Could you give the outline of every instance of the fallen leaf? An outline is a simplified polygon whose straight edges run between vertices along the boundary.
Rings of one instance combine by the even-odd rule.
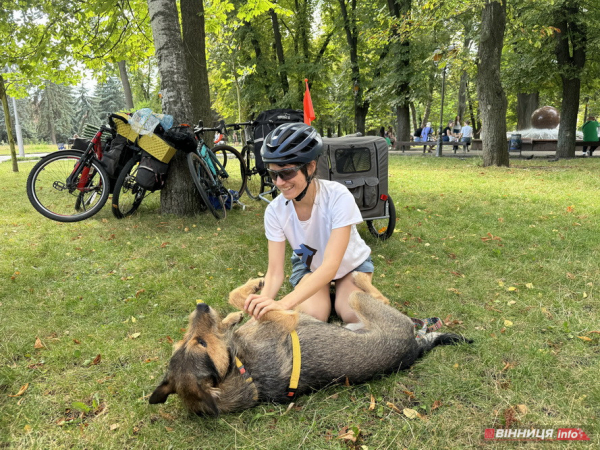
[[[141,334],[140,332],[135,332],[137,333],[134,333],[130,335],[129,336],[130,339],[134,339],[138,338]]]
[[[135,296],[136,298],[139,297],[139,295],[145,292],[145,289],[141,289],[137,291],[136,292]]]
[[[372,393],[371,396],[371,397],[369,409],[370,411],[374,410],[376,405],[375,398]]]
[[[600,331],[589,331],[591,332],[587,332],[589,333],[600,334]]]
[[[439,400],[435,400],[431,408],[432,411],[442,406],[442,402]]]
[[[29,383],[27,383],[21,387],[17,394],[11,395],[10,394],[7,396],[12,397],[18,397],[24,394],[27,390],[29,386]]]
[[[511,291],[516,291],[519,289],[513,286],[509,286],[507,290],[513,292]]]
[[[574,207],[572,204],[570,207],[569,205],[566,209],[567,212],[570,213],[574,211]]]
[[[584,341],[592,341],[592,339],[586,336],[578,336],[578,338]]]
[[[504,325],[507,327],[511,327],[513,326],[513,322],[509,320],[504,320]]]
[[[515,304],[517,302],[513,300],[509,301],[507,304],[510,306]]]
[[[137,322],[137,319],[133,316],[131,316],[131,322],[133,323]]]
[[[174,430],[174,429],[170,427],[166,427],[165,425],[165,430],[168,432],[173,432]]]
[[[398,413],[401,413],[400,409],[397,406],[390,402],[386,402],[386,405],[394,411]]]
[[[406,390],[403,390],[403,393],[408,396],[409,399],[414,399],[415,397],[414,393],[410,391]]]
[[[350,429],[348,431],[347,427],[344,427],[340,432],[338,435],[338,439],[344,440],[348,440],[356,443],[357,437],[354,432],[354,430]]]
[[[525,286],[529,289],[531,289],[535,286],[531,283],[526,283],[526,285]]]
[[[119,428],[120,425],[115,423],[116,424],[111,424],[109,428],[112,432],[113,431]]]
[[[165,248],[166,246],[170,245],[170,242],[163,242],[160,246],[161,248]]]
[[[572,280],[576,278],[577,277],[573,274],[568,272],[566,274],[567,278],[571,279]]]
[[[73,339],[73,342],[76,344],[81,344],[81,342],[77,339]]]
[[[522,404],[518,404],[520,405],[517,405],[517,409],[520,414],[524,415],[528,413],[528,409],[526,405]]]
[[[35,341],[34,348],[37,349],[41,349],[45,347],[40,338],[38,337],[37,336]]]
[[[589,295],[585,292],[584,291],[582,295],[584,297],[582,298],[587,298],[588,296]]]
[[[98,365],[101,361],[101,354],[98,354],[91,363],[91,365]]]
[[[403,411],[402,411],[405,416],[410,419],[415,419],[421,417],[421,415],[416,411],[412,409],[408,408],[404,408]]]
[[[23,426],[25,427],[23,428],[26,433],[28,433],[32,431],[32,427],[31,426],[27,424],[28,425]]]

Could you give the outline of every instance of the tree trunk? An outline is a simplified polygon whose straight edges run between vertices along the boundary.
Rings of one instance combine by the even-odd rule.
[[[431,96],[427,101],[425,105],[420,127],[425,127],[425,126],[429,119],[429,117],[431,110],[432,101]]]
[[[417,122],[418,124],[418,121],[416,109],[414,105],[414,102],[410,102],[409,106],[410,108],[411,115],[412,121],[412,130],[416,130],[418,127]]]
[[[396,111],[396,142],[409,141],[412,134],[410,124],[410,112],[409,108],[410,98],[410,77],[411,73],[410,56],[410,42],[408,38],[408,33],[401,35],[398,33],[397,28],[394,28],[392,34],[392,42],[389,44],[394,46],[395,69],[397,74],[403,74],[395,88],[393,93],[397,100]],[[411,11],[411,0],[388,0],[388,9],[391,16],[400,21]]]
[[[285,59],[283,49],[282,39],[277,15],[274,10],[275,9],[270,9],[269,12],[271,18],[274,40],[274,44],[279,67],[278,68],[281,83],[284,96],[288,95],[289,89],[289,85],[287,77],[287,72],[285,66]]]
[[[186,70],[178,13],[175,0],[148,0],[150,19],[154,40],[155,50],[161,81],[162,107],[164,113],[172,115],[176,124],[190,119],[192,115],[191,97]],[[199,211],[199,204],[195,187],[188,170],[186,158],[183,152],[177,152],[171,162],[170,172],[166,185],[161,191],[161,209],[163,214],[188,215],[193,214]]]
[[[531,127],[531,117],[534,111],[539,108],[539,92],[535,92],[531,93],[517,93],[517,130],[522,130],[527,129]]]
[[[556,158],[571,158],[575,157],[575,147],[577,124],[577,118],[579,106],[580,88],[581,82],[580,78],[571,78],[567,76],[561,76],[562,81],[563,95],[561,105],[559,130],[557,143]]]
[[[14,136],[12,132],[12,124],[5,86],[4,80],[2,75],[0,73],[0,99],[2,103],[9,146],[10,148],[12,167],[13,172],[19,172],[18,167]]]
[[[467,72],[464,69],[461,73],[459,88],[458,97],[458,104],[457,115],[462,119],[464,119],[467,108],[467,93],[468,81],[469,77]]]
[[[360,67],[358,61],[358,31],[356,25],[355,11],[356,7],[356,0],[351,0],[352,12],[352,17],[349,16],[346,5],[346,0],[339,0],[344,26],[348,46],[349,46],[351,69],[352,86],[354,90],[355,131],[365,134],[365,128],[366,118],[370,106],[370,102],[364,99],[364,89],[361,83]]]
[[[188,119],[195,125],[200,119],[208,126],[212,125],[212,117],[210,95],[205,45],[206,40],[204,10],[203,0],[181,0],[182,33],[183,39],[183,49],[187,70],[189,86],[190,86],[192,107],[192,116]]]
[[[500,66],[506,20],[506,0],[497,1],[493,0],[488,0],[483,8],[481,23],[481,34],[477,60],[478,70],[478,79],[477,88],[482,120],[483,165],[509,166],[509,160],[506,129],[506,118],[507,102],[500,78]]]
[[[127,72],[126,65],[126,61],[122,60],[118,62],[119,71],[124,93],[126,106],[128,110],[133,110],[134,106],[131,88]]]
[[[570,2],[562,5],[557,12],[559,18],[556,25],[557,31],[555,32],[556,42],[555,51],[563,86],[561,112],[556,157],[561,158],[575,157],[575,149],[577,118],[577,114],[579,106],[580,88],[581,81],[580,76],[586,61],[587,39],[587,30],[581,20],[583,12],[579,12],[579,2]]]

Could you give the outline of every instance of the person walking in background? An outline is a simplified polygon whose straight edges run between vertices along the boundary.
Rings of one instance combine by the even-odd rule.
[[[466,120],[460,132],[460,142],[464,142],[466,143],[467,151],[470,151],[469,146],[471,142],[473,129],[470,125],[470,121]]]
[[[589,142],[599,142],[598,131],[599,124],[596,120],[595,116],[589,116],[587,122],[585,122],[581,129],[583,132],[583,140]],[[589,151],[587,146],[583,146],[583,157],[589,156],[591,157],[598,146],[596,145],[594,146],[589,146]]]

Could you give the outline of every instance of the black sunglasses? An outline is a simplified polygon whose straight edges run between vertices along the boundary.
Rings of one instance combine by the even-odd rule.
[[[300,165],[295,167],[282,169],[275,171],[271,170],[267,170],[268,174],[271,178],[274,183],[279,176],[283,181],[288,181],[295,177],[297,173],[301,168],[305,166],[305,164]]]

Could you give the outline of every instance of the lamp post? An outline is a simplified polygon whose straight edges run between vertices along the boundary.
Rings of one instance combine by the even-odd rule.
[[[442,157],[442,144],[443,116],[443,112],[445,93],[445,85],[446,69],[447,63],[444,63],[441,65],[442,69],[442,80],[441,97],[440,118],[438,134],[438,141],[436,151],[436,157]],[[455,45],[450,45],[447,49],[443,50],[439,49],[434,50],[433,59],[436,66],[440,65],[441,60],[446,56],[454,56],[458,50]]]

